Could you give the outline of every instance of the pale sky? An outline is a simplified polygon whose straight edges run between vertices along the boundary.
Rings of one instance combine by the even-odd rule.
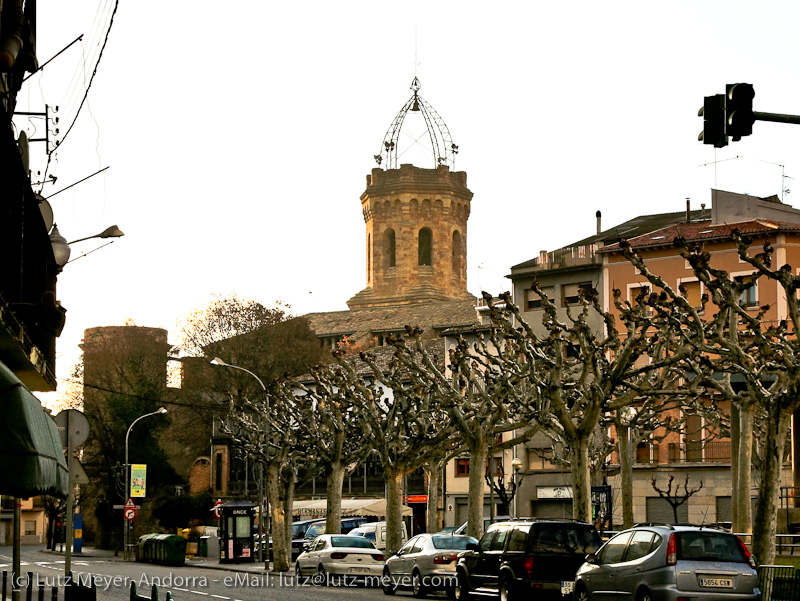
[[[456,169],[466,171],[474,195],[467,237],[470,292],[507,290],[510,266],[595,233],[595,211],[602,210],[604,229],[638,215],[685,210],[685,198],[710,206],[711,187],[764,196],[795,188],[784,200],[800,207],[800,183],[783,175],[800,179],[800,126],[756,122],[753,135],[718,151],[697,141],[703,120],[696,115],[704,96],[725,92],[725,83],[753,83],[756,111],[800,114],[800,82],[795,74],[800,48],[800,4],[794,2],[677,1],[673,2],[374,2],[237,2],[121,0],[86,103],[72,131],[52,157],[49,172],[59,178],[42,189],[45,197],[103,168],[109,170],[51,199],[59,230],[70,242],[116,224],[127,234],[109,246],[67,265],[58,279],[58,297],[68,311],[66,326],[58,341],[57,376],[65,379],[78,359],[83,329],[126,322],[174,330],[178,321],[219,294],[290,303],[296,313],[347,309],[345,301],[365,286],[364,224],[359,199],[386,131],[405,102],[415,73],[423,84],[419,94],[439,112],[459,147]],[[38,58],[42,64],[82,33],[84,38],[24,83],[17,110],[37,111],[59,105],[59,140],[68,129],[89,81],[115,0],[38,1]],[[33,143],[31,167],[44,169],[44,144]],[[42,134],[42,120],[15,120],[35,138]],[[99,240],[75,244],[73,258],[100,246]]]

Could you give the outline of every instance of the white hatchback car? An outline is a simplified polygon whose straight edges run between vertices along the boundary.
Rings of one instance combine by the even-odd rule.
[[[348,579],[373,579],[377,585],[383,570],[385,556],[365,537],[333,534],[325,534],[317,537],[297,559],[295,565],[295,575],[298,583],[304,583],[309,576],[313,584],[323,585],[334,584],[347,584]]]

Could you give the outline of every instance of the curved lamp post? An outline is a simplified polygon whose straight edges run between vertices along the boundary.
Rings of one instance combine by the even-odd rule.
[[[264,543],[269,539],[269,514],[268,510],[264,520],[264,498],[263,483],[260,486],[261,490],[259,494],[259,509],[260,527],[266,526],[265,531],[266,541],[259,541],[259,561],[265,561],[265,569],[269,569],[269,552],[264,558],[264,547],[270,545]],[[239,366],[227,363],[218,357],[214,357],[210,362],[213,365],[226,367],[242,371],[250,375],[258,382],[262,389],[265,400],[265,410],[269,415],[270,407],[270,402],[266,387],[263,382],[256,374],[249,370]],[[270,426],[269,419],[265,420],[264,429],[266,441],[265,457],[268,458],[269,454]],[[267,491],[269,488],[269,477],[267,474]],[[263,473],[263,462],[262,464],[262,475]]]
[[[124,467],[125,479],[125,503],[130,497],[130,486],[129,451],[129,435],[134,425],[141,420],[150,416],[167,413],[167,409],[162,407],[155,411],[141,416],[131,423],[126,433],[125,440],[125,463]],[[123,542],[124,546],[123,553],[125,557],[127,551],[129,528],[130,522],[124,518],[124,509],[123,516],[124,533]]]

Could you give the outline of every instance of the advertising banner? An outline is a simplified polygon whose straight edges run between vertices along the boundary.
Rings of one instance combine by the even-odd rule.
[[[132,497],[146,497],[146,464],[131,464],[131,472],[130,495]]]

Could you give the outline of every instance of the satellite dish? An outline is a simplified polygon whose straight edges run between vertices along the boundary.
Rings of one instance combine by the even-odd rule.
[[[45,198],[38,194],[34,194],[39,204],[39,208],[43,218],[46,230],[48,233],[51,230],[54,222],[54,216],[52,208],[48,201]]]

